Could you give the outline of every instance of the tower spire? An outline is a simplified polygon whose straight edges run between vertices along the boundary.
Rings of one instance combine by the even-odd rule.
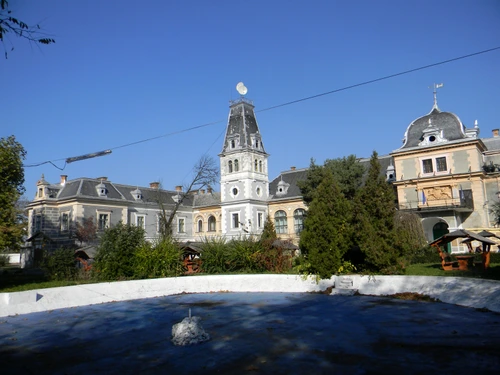
[[[434,100],[433,109],[435,109],[439,110],[437,102],[437,89],[440,88],[441,88],[445,85],[442,83],[438,84],[434,83],[432,87],[433,88],[433,92]],[[431,88],[430,86],[429,88]]]

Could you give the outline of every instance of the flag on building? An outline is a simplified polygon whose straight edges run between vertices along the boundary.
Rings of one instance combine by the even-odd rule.
[[[426,204],[427,200],[426,202],[426,197],[424,192],[422,189],[422,204]]]

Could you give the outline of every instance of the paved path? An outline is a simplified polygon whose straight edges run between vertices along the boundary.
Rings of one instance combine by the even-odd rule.
[[[322,294],[288,293],[213,293],[209,294],[187,294],[79,307],[0,318],[0,371],[1,375],[46,374],[337,374],[466,374],[497,374],[500,368],[500,314],[492,312],[446,304],[397,300],[385,297],[357,296],[331,296]],[[210,341],[190,347],[176,347],[170,342],[172,325],[186,317],[190,307],[193,315],[201,317],[204,329],[212,336]]]

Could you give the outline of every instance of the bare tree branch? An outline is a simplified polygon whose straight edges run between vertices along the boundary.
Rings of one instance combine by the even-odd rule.
[[[206,188],[210,188],[218,182],[219,170],[215,161],[211,156],[204,155],[197,162],[193,169],[193,177],[189,183],[183,186],[182,192],[180,190],[175,198],[172,210],[167,213],[166,204],[163,200],[159,191],[158,196],[158,203],[160,210],[160,235],[164,238],[172,236],[172,226],[176,213],[186,198],[194,192]]]

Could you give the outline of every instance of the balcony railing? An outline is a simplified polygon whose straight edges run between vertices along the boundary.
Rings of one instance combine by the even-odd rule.
[[[443,210],[451,210],[469,212],[473,211],[474,209],[472,190],[461,190],[459,193],[459,198],[426,200],[424,201],[407,201],[399,204],[399,209],[403,210],[436,211]]]

